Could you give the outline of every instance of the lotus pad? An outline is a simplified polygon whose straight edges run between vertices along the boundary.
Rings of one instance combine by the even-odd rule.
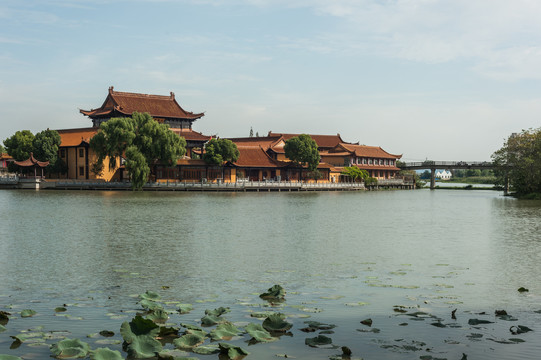
[[[285,332],[292,328],[292,324],[284,320],[285,317],[286,316],[280,313],[276,313],[271,315],[264,320],[262,324],[263,328],[270,332],[274,331],[275,332]]]
[[[249,354],[247,351],[239,347],[231,345],[232,344],[223,343],[219,343],[220,354],[225,355],[230,359],[234,359],[241,358]]]
[[[124,359],[119,351],[108,349],[110,348],[99,348],[93,351],[92,351],[90,356],[91,360],[122,360]]]
[[[275,285],[273,286],[267,290],[267,292],[260,294],[260,298],[268,300],[280,300],[278,301],[284,300],[285,295],[286,293],[284,288],[279,285]]]
[[[217,326],[217,328],[211,331],[210,335],[211,335],[212,340],[216,341],[221,340],[229,340],[233,337],[239,335],[241,332],[236,326],[229,322],[227,322]]]
[[[204,343],[205,339],[205,337],[200,334],[186,334],[175,340],[174,339],[173,343],[177,348],[182,349],[191,349],[200,345]]]
[[[51,347],[51,351],[57,359],[85,358],[90,350],[89,344],[83,342],[78,339],[66,339],[56,343]]]
[[[272,336],[269,332],[264,329],[261,324],[250,323],[250,324],[245,327],[245,329],[250,336],[252,336],[253,339],[258,342],[271,342],[277,340],[277,338],[273,337]]]

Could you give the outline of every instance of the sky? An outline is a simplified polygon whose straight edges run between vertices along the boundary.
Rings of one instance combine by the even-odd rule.
[[[180,105],[187,111],[206,113],[193,124],[194,130],[222,137],[248,136],[251,128],[261,136],[273,131],[287,133],[340,134],[345,141],[381,147],[392,154],[403,154],[404,161],[487,161],[512,132],[541,127],[541,0],[117,0],[0,0],[0,141],[20,130],[64,129],[91,126],[91,121],[78,111],[101,107],[110,86],[119,91],[164,95],[174,92]]]

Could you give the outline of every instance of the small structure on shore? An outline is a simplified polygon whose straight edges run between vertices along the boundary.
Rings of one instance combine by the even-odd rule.
[[[14,164],[25,169],[29,169],[25,172],[31,171],[33,168],[33,173],[34,173],[33,177],[36,178],[43,178],[44,174],[43,169],[49,165],[49,161],[42,162],[34,158],[32,151],[29,158],[25,160],[21,161],[14,161]],[[41,175],[38,176],[38,168],[42,169],[41,170]]]

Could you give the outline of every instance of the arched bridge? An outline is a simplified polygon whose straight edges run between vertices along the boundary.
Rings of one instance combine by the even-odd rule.
[[[399,163],[398,167],[405,170],[412,170],[431,169],[431,175],[430,188],[435,190],[435,174],[437,169],[444,170],[469,169],[491,169],[494,167],[493,163],[485,161],[484,162],[446,161],[437,161],[428,160],[421,162],[413,162]]]

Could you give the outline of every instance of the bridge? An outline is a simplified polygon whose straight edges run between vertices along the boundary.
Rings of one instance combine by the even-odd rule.
[[[481,162],[470,162],[460,161],[456,162],[452,161],[437,161],[428,160],[421,162],[413,162],[399,163],[397,166],[404,170],[413,170],[430,169],[431,171],[430,189],[435,189],[435,174],[437,169],[446,170],[469,169],[493,169],[494,167],[493,163],[485,161]],[[506,194],[508,190],[508,186],[507,185],[504,190]]]

